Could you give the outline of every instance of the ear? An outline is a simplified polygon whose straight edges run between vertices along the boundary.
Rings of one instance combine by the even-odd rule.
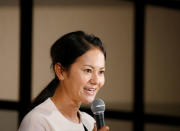
[[[64,78],[63,74],[64,70],[63,66],[59,63],[56,63],[54,67],[55,72],[59,80],[64,80]]]

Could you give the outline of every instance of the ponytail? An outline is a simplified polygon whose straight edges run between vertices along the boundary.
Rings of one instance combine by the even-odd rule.
[[[36,106],[40,104],[46,100],[48,98],[53,96],[56,89],[59,83],[59,79],[56,77],[45,87],[47,88],[43,89],[40,93],[35,99],[32,103],[30,109],[31,110]]]

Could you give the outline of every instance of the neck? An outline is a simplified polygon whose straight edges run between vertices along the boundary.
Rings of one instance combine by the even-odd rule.
[[[59,86],[61,85],[59,85],[56,90],[53,96],[52,98],[51,96],[51,99],[54,103],[60,112],[69,120],[76,123],[80,123],[80,118],[78,114],[78,111],[80,107],[81,103],[79,102],[73,101],[71,97],[70,99],[70,96],[64,91],[62,87]]]

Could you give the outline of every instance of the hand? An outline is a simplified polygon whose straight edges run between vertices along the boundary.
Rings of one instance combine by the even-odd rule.
[[[109,127],[107,126],[103,126],[101,129],[97,130],[96,124],[95,123],[93,131],[105,131],[109,131]]]

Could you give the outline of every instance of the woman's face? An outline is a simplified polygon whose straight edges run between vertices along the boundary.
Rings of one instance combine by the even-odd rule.
[[[93,48],[91,49],[81,56],[72,64],[70,69],[69,71],[65,73],[64,80],[63,79],[64,88],[71,99],[78,102],[89,103],[91,103],[95,98],[96,94],[100,88],[104,85],[105,79],[104,75],[105,67],[105,60],[103,52],[99,49],[95,48]]]

